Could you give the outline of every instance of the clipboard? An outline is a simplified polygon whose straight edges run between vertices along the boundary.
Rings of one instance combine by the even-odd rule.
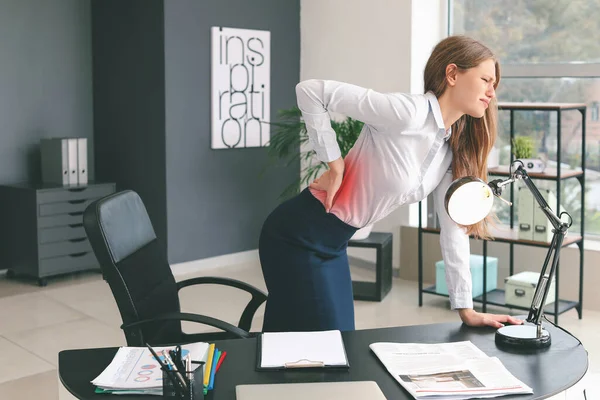
[[[262,366],[263,354],[263,343],[264,333],[257,336],[256,367],[256,371],[290,370],[291,369],[320,369],[324,368],[331,369],[348,369],[350,366],[343,341],[341,343],[341,351],[343,354],[344,364],[328,364],[327,361],[314,359],[316,357],[312,357],[313,359],[303,358],[296,359],[285,362],[280,365],[272,366]],[[302,334],[310,334],[310,332],[302,332]]]

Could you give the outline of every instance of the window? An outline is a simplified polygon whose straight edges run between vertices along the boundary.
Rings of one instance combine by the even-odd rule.
[[[535,0],[491,1],[469,0],[449,0],[449,28],[451,34],[464,34],[480,40],[490,47],[499,57],[502,65],[502,79],[497,94],[499,101],[562,102],[587,103],[586,128],[586,184],[585,225],[587,234],[600,235],[600,123],[599,119],[600,85],[600,26],[592,16],[600,14],[600,2],[596,0],[556,0],[552,2]],[[517,112],[515,116],[516,134],[523,133],[535,137],[539,155],[548,157],[549,162],[556,161],[557,143],[556,113],[542,112]],[[573,168],[581,167],[580,155],[582,143],[580,117],[577,111],[563,113],[561,145],[563,165]],[[562,186],[561,204],[575,218],[573,229],[578,230],[580,204],[578,204],[580,185],[574,180],[566,180]],[[509,161],[509,138],[508,113],[501,111],[498,147],[501,151],[501,164]],[[499,208],[500,219],[507,218],[509,211]]]
[[[490,0],[486,1],[476,0],[451,0],[450,9],[451,20],[449,25],[451,32],[467,34],[491,46],[504,63],[511,64],[527,63],[600,62],[600,26],[596,17],[600,14],[600,2],[596,0],[512,0],[508,1]]]

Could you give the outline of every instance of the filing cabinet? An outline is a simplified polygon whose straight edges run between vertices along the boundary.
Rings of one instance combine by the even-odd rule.
[[[0,269],[7,269],[7,277],[22,275],[37,278],[39,286],[45,286],[49,277],[62,274],[91,269],[99,269],[99,265],[88,240],[83,225],[83,210],[96,199],[115,193],[115,183],[90,183],[85,185],[76,185],[66,186],[50,184],[20,184],[0,186]]]

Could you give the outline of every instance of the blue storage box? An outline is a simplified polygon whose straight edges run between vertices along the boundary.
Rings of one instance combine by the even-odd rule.
[[[479,255],[470,255],[470,266],[472,278],[472,282],[473,298],[483,294],[483,256]],[[498,260],[497,258],[487,256],[487,281],[486,290],[489,292],[497,288],[497,280]],[[445,277],[445,265],[443,260],[435,263],[436,267],[436,293],[448,295],[448,290]]]

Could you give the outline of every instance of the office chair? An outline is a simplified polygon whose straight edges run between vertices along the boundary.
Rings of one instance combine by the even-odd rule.
[[[267,295],[259,289],[238,280],[216,277],[197,277],[176,283],[167,259],[166,251],[157,239],[146,209],[139,195],[135,191],[127,190],[96,200],[85,209],[83,219],[84,227],[93,250],[100,264],[104,278],[110,287],[120,312],[123,321],[122,327],[128,346],[161,345],[234,338],[246,338],[250,336],[250,326],[257,309],[266,300]],[[238,326],[207,316],[181,312],[178,291],[182,288],[199,284],[218,284],[235,287],[250,293],[252,297],[242,313]],[[220,328],[220,332],[187,334],[182,331],[181,321],[192,321]]]

